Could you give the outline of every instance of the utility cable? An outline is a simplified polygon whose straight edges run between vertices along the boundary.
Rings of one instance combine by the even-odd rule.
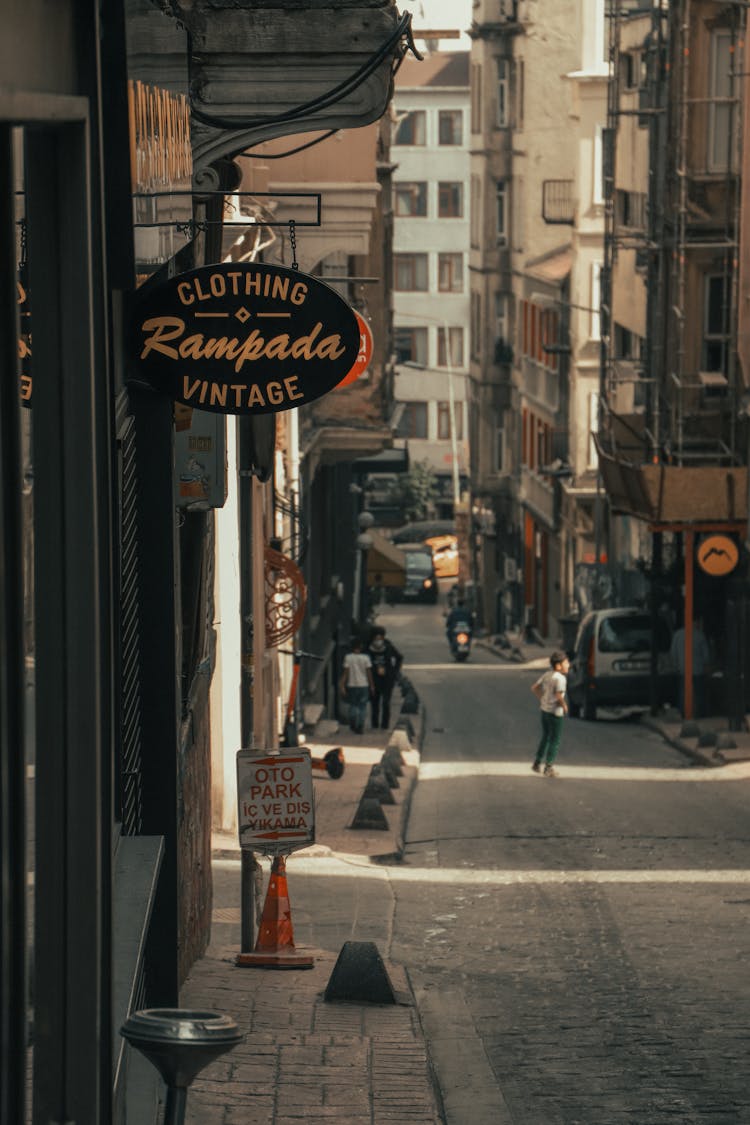
[[[286,123],[322,110],[341,100],[364,82],[381,64],[387,57],[395,45],[406,35],[408,41],[405,50],[411,49],[417,58],[423,57],[416,50],[411,32],[411,13],[405,13],[399,21],[395,29],[379,49],[349,77],[334,87],[327,93],[280,114],[257,118],[223,117],[210,114],[198,109],[191,97],[191,111],[196,119],[209,126],[231,130],[248,129],[269,125]]]

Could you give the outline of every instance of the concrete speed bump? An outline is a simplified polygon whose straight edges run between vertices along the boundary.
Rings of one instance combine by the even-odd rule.
[[[324,993],[324,1000],[330,1003],[341,1002],[387,1004],[397,1004],[397,998],[381,956],[375,944],[371,942],[348,941],[343,945]]]

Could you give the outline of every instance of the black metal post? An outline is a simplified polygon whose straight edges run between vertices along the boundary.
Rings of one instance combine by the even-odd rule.
[[[26,936],[25,777],[23,709],[24,705],[23,608],[20,430],[17,349],[18,328],[16,290],[16,262],[12,136],[11,128],[6,125],[0,131],[0,281],[3,350],[0,354],[0,370],[6,394],[0,419],[0,614],[4,626],[0,632],[0,859],[2,882],[0,932],[0,1124],[14,1125],[25,1120],[26,1084]]]
[[[659,696],[659,679],[658,670],[659,650],[658,643],[659,639],[658,620],[659,602],[661,586],[662,554],[662,532],[655,532],[652,537],[651,579],[650,590],[650,601],[652,634],[650,660],[650,711],[653,716],[657,714],[661,700]]]
[[[187,1102],[187,1089],[183,1087],[168,1087],[165,1113],[164,1118],[164,1125],[183,1125],[185,1117]]]

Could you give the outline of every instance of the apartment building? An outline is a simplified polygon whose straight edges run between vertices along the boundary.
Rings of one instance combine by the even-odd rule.
[[[607,535],[613,583],[627,586],[630,576],[648,567],[653,604],[665,606],[677,624],[702,615],[727,690],[714,703],[728,708],[738,722],[747,702],[742,684],[747,626],[746,554],[741,548],[747,525],[747,421],[744,371],[738,360],[738,343],[745,320],[739,301],[741,231],[743,214],[742,141],[747,93],[744,41],[746,5],[715,0],[678,0],[637,5],[619,0],[610,7],[611,78],[604,164],[607,221],[602,291],[603,372],[598,456],[611,514]],[[712,556],[729,560],[717,571]],[[687,714],[692,704],[686,689]]]
[[[439,493],[434,512],[439,518],[452,518],[456,502],[468,484],[469,450],[467,407],[467,380],[469,364],[469,52],[431,52],[422,62],[406,59],[398,72],[393,103],[395,118],[393,137],[394,261],[393,305],[396,370],[394,397],[398,410],[397,436],[408,444],[410,463],[426,462],[437,477]]]
[[[504,629],[526,624],[546,633],[562,613],[558,486],[549,466],[567,464],[568,378],[567,310],[570,299],[572,197],[577,154],[569,74],[580,66],[579,0],[478,0],[473,9],[471,63],[471,353],[470,357],[472,480],[475,576],[481,592],[480,614],[486,627]]]

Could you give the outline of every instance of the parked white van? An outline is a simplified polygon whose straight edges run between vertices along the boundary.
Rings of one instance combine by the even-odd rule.
[[[579,626],[567,678],[569,709],[571,716],[582,715],[585,720],[596,720],[598,707],[647,706],[651,703],[651,672],[652,618],[648,612],[635,607],[591,611],[583,618]],[[671,629],[663,618],[657,618],[656,637],[658,668],[658,700],[663,703],[673,694],[675,675],[670,660]]]

